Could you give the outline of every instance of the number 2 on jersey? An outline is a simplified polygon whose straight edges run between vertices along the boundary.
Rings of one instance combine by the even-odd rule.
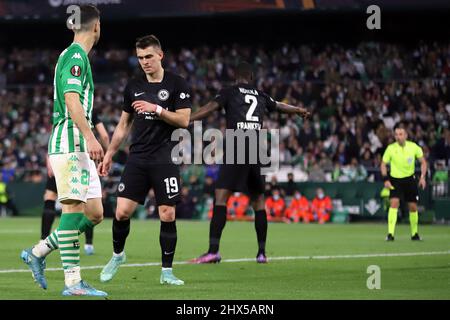
[[[245,103],[250,104],[249,110],[248,111],[246,115],[246,120],[249,121],[254,121],[258,122],[259,120],[260,119],[256,116],[253,116],[253,114],[256,108],[258,102],[256,97],[252,95],[245,95],[244,99],[245,101]]]
[[[170,179],[168,178],[164,179],[164,181],[166,184],[166,190],[167,194],[174,193],[178,192],[178,185],[176,177],[171,177]]]

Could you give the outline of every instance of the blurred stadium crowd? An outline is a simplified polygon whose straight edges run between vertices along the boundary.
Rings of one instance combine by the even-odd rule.
[[[194,110],[212,99],[218,90],[233,82],[233,67],[240,58],[251,62],[255,68],[257,86],[275,99],[308,108],[313,114],[312,118],[304,121],[300,118],[275,113],[269,114],[265,122],[266,128],[280,128],[280,164],[302,173],[295,180],[322,181],[376,181],[380,179],[378,170],[384,148],[393,140],[392,128],[395,123],[402,120],[407,121],[409,138],[421,145],[433,171],[437,161],[447,168],[450,158],[450,43],[419,43],[410,46],[395,44],[364,42],[354,46],[334,45],[300,45],[286,44],[277,48],[249,46],[234,44],[217,47],[204,46],[165,51],[164,64],[166,68],[184,76],[192,88]],[[0,48],[0,155],[3,180],[41,181],[45,176],[45,164],[47,144],[51,127],[54,64],[59,54],[60,50],[20,49],[14,48],[8,51]],[[114,49],[94,51],[90,57],[96,86],[94,107],[99,111],[99,116],[111,135],[120,117],[123,90],[129,77],[140,73],[140,67],[132,49]],[[195,176],[195,171],[203,171],[200,190],[214,181],[218,168],[196,168],[192,166],[182,169],[195,194],[194,180],[187,175]],[[215,127],[224,129],[226,123],[219,113],[203,122],[203,129]],[[126,157],[126,147],[118,160],[118,172]]]

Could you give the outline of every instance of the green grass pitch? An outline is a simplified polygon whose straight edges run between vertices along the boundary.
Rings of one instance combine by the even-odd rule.
[[[267,248],[268,258],[274,258],[266,265],[258,265],[255,260],[256,252],[256,238],[253,222],[228,222],[222,237],[221,254],[224,261],[219,264],[206,265],[174,264],[174,273],[186,282],[181,288],[159,285],[160,267],[159,222],[133,220],[126,247],[127,264],[155,263],[150,265],[122,267],[110,283],[101,283],[99,279],[100,268],[110,259],[112,250],[111,235],[111,220],[106,220],[96,228],[94,236],[95,255],[87,257],[81,249],[81,266],[94,268],[82,270],[82,277],[96,288],[107,291],[110,299],[272,299],[290,300],[323,299],[450,299],[450,228],[446,226],[419,226],[419,232],[425,241],[415,242],[410,240],[409,225],[397,225],[395,243],[384,242],[386,224],[308,225],[269,224]],[[0,222],[0,299],[62,299],[63,271],[46,271],[49,289],[43,291],[33,281],[29,272],[20,272],[26,268],[19,257],[20,251],[38,241],[40,226],[40,218],[2,218]],[[187,221],[177,221],[178,241],[175,262],[182,262],[197,256],[207,249],[209,222]],[[371,265],[378,265],[381,271],[381,289],[368,290],[366,283],[369,275],[367,268]],[[60,268],[59,252],[55,252],[47,258],[47,268]],[[232,261],[246,258],[250,260]]]

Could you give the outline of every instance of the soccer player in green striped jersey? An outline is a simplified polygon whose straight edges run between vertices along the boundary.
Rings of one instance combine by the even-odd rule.
[[[33,247],[22,251],[21,258],[30,268],[35,279],[42,288],[46,289],[47,283],[44,275],[45,263],[45,257],[53,250],[59,247],[65,278],[65,286],[62,295],[107,296],[105,292],[95,289],[81,279],[80,268],[80,250],[79,235],[87,229],[99,223],[103,218],[103,208],[101,198],[101,186],[94,161],[102,161],[104,151],[92,132],[92,112],[94,97],[94,86],[88,54],[100,37],[100,14],[97,8],[91,5],[79,6],[79,22],[76,18],[70,22],[74,35],[74,42],[61,53],[55,68],[54,89],[53,130],[49,141],[48,150],[50,163],[55,175],[59,199],[62,205],[62,213],[60,223],[56,231]]]

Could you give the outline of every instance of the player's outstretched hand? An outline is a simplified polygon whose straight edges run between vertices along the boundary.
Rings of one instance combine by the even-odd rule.
[[[100,162],[103,161],[104,153],[103,149],[99,142],[98,143],[97,139],[93,138],[93,139],[87,141],[87,148],[91,159],[96,162]]]
[[[111,168],[112,164],[112,156],[107,152],[104,157],[102,162],[100,162],[97,168],[97,169],[99,176],[103,176],[101,177],[107,176]]]
[[[154,112],[156,111],[157,105],[155,104],[153,104],[143,100],[137,100],[132,103],[132,107],[134,108],[136,112],[140,113],[147,112],[149,113]]]
[[[303,118],[307,118],[311,116],[311,113],[304,108],[300,107],[296,108],[298,109],[297,113]]]

